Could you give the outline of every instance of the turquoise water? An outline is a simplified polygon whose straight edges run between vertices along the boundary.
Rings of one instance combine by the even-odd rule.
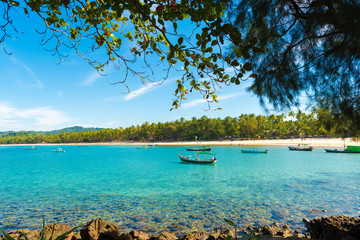
[[[240,147],[212,147],[219,161],[214,165],[201,165],[181,163],[176,153],[191,155],[184,147],[154,147],[150,149],[138,149],[134,146],[60,146],[67,152],[63,153],[53,153],[54,146],[40,146],[34,151],[27,151],[21,146],[0,146],[0,228],[8,230],[21,228],[38,229],[41,225],[43,216],[50,222],[55,221],[72,225],[83,224],[92,219],[100,217],[118,225],[122,232],[139,229],[151,232],[168,231],[188,232],[194,230],[212,230],[226,225],[222,219],[228,218],[243,226],[250,224],[266,224],[276,222],[286,223],[296,229],[303,229],[302,219],[341,214],[356,216],[360,215],[360,154],[335,154],[327,153],[321,148],[315,148],[313,152],[302,152],[290,151],[285,147],[269,147],[269,154],[246,154],[240,152]]]

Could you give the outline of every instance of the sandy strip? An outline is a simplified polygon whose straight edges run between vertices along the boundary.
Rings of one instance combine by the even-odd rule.
[[[200,145],[219,146],[292,146],[300,144],[308,144],[314,147],[335,147],[340,148],[344,146],[344,142],[347,145],[353,145],[360,146],[360,142],[356,142],[350,138],[343,139],[339,138],[306,138],[304,139],[285,139],[263,140],[238,140],[232,141],[228,140],[218,141],[199,141],[198,143],[195,141],[169,142],[121,142],[91,143],[87,143],[47,144],[17,144],[5,145],[8,146],[12,146],[51,145],[57,146],[62,145],[146,145],[169,146],[194,146],[198,144]]]
[[[300,144],[308,144],[314,147],[343,147],[345,142],[346,145],[353,145],[360,146],[360,142],[356,142],[350,138],[345,139],[337,138],[307,138],[303,139],[285,139],[263,140],[247,140],[225,141],[199,141],[199,145],[222,146],[292,146]],[[155,143],[150,144],[156,144],[159,146],[170,146],[175,145],[173,146],[186,145],[195,145],[198,143],[194,142],[185,142]]]

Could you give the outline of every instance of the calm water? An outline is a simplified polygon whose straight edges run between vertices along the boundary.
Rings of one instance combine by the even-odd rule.
[[[171,231],[188,232],[192,230],[211,230],[225,225],[223,218],[229,218],[244,226],[253,223],[261,225],[274,222],[286,223],[296,229],[305,228],[301,222],[304,217],[310,218],[340,214],[355,216],[360,215],[360,154],[335,154],[327,153],[321,148],[315,148],[313,152],[298,152],[290,151],[285,147],[269,147],[269,154],[242,154],[239,147],[212,147],[218,158],[218,163],[214,165],[201,165],[180,163],[177,153],[190,155],[194,153],[186,152],[185,147],[155,147],[151,149],[138,149],[134,146],[62,146],[66,153],[53,153],[54,146],[40,146],[34,151],[25,151],[23,147],[0,146],[0,228],[8,230],[22,228],[40,228],[43,216],[50,222],[55,221],[72,225],[83,224],[92,219],[100,217],[117,224],[122,231],[140,229],[154,232],[166,230]]]

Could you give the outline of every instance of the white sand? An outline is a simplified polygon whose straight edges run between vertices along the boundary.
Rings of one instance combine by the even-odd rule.
[[[304,139],[286,139],[264,140],[240,140],[232,141],[228,140],[218,141],[199,141],[198,143],[199,145],[222,146],[286,146],[290,145],[291,146],[298,145],[299,143],[304,144],[308,144],[314,147],[335,147],[339,148],[344,146],[344,142],[347,145],[353,145],[360,146],[360,142],[356,142],[350,138],[343,139],[339,138],[306,138]],[[10,144],[13,146],[19,146],[42,145],[56,145],[54,146],[63,145],[148,145],[148,144],[160,146],[188,146],[197,145],[197,142],[193,141],[171,142],[128,142],[124,141],[124,142],[88,143],[71,143],[65,144],[61,143],[57,144]]]
[[[285,139],[263,140],[242,140],[230,141],[226,140],[222,141],[199,141],[199,145],[222,146],[289,146],[298,145],[299,143],[304,144],[308,144],[314,147],[343,147],[345,142],[346,145],[355,145],[360,146],[360,142],[356,142],[349,138],[345,139],[337,138],[307,138],[303,139]],[[191,142],[181,142],[153,143],[150,144],[157,144],[158,146],[187,145],[196,145],[195,141]]]

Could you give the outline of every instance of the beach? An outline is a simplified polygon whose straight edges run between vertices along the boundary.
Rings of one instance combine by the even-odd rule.
[[[108,142],[82,143],[55,143],[17,144],[1,144],[4,146],[13,146],[46,145],[109,145],[146,145],[169,146],[194,146],[198,145],[221,146],[295,146],[299,144],[306,144],[311,146],[320,148],[323,147],[343,148],[345,146],[349,145],[360,146],[360,141],[356,141],[351,138],[344,138],[346,139],[338,138],[295,138],[291,139],[260,139],[256,140],[252,139],[242,140],[210,140],[188,141],[161,142],[140,142],[130,141]]]
[[[202,145],[221,146],[289,146],[301,144],[307,144],[314,147],[343,147],[345,143],[345,145],[353,145],[360,146],[360,142],[357,142],[350,138],[343,139],[341,138],[306,138],[302,139],[298,138],[292,139],[284,139],[262,140],[232,140],[234,141],[229,140],[207,141],[173,142],[169,142],[165,143],[161,142],[153,143],[145,143],[148,144],[156,144],[160,146],[196,145],[198,144]]]

